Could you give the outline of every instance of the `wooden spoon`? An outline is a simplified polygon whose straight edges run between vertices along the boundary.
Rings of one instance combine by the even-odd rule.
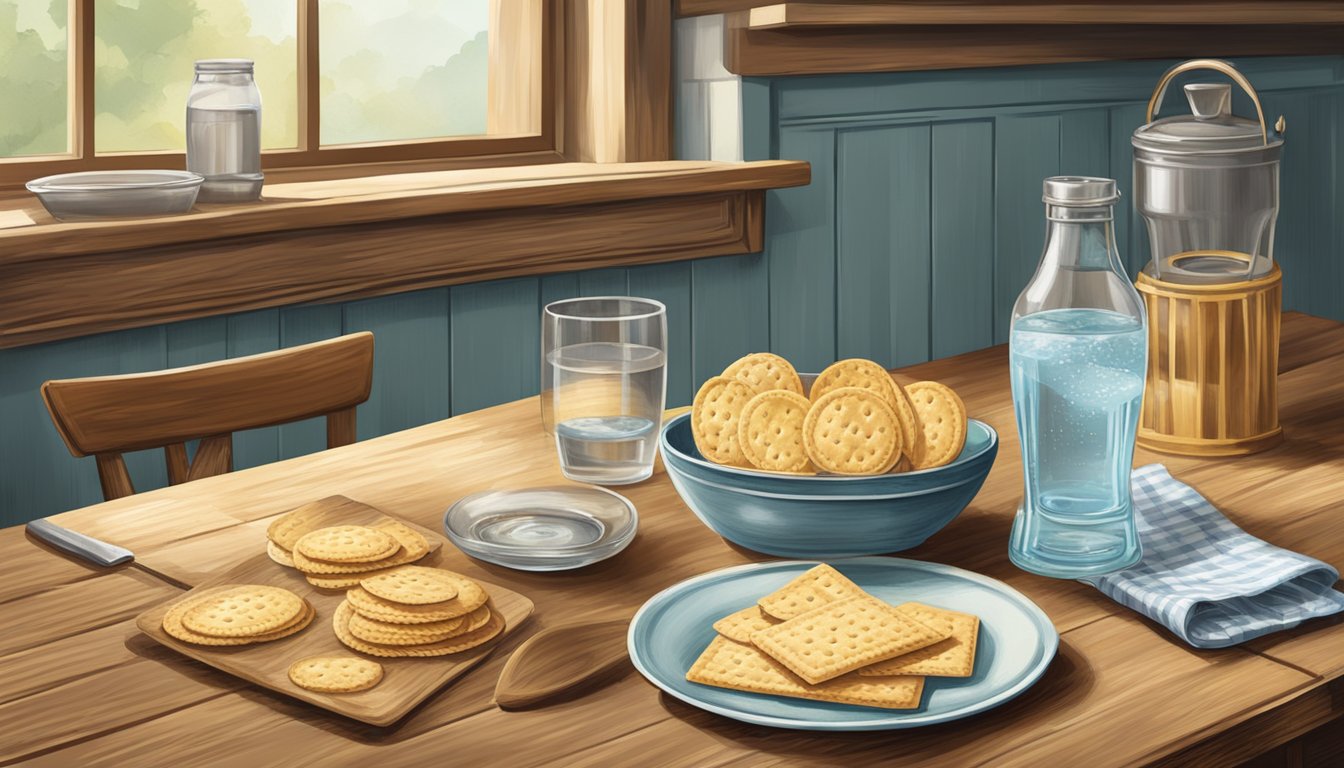
[[[521,709],[540,705],[568,693],[572,693],[612,680],[628,671],[629,665],[626,644],[627,621],[611,621],[598,623],[572,623],[544,629],[522,643],[505,664],[498,681],[495,693],[496,704],[505,709]]]

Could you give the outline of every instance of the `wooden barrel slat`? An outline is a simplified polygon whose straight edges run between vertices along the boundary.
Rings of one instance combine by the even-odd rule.
[[[1274,446],[1282,439],[1277,410],[1277,374],[1281,303],[1281,272],[1276,264],[1269,275],[1247,282],[1222,285],[1184,285],[1162,282],[1142,273],[1137,281],[1149,315],[1149,367],[1137,441],[1146,448],[1175,454],[1208,456],[1248,454]]]

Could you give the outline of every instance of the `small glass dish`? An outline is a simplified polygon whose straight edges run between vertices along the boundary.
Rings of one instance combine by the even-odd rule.
[[[27,183],[26,188],[37,196],[48,212],[59,220],[167,215],[184,213],[192,209],[203,180],[202,175],[184,171],[162,170],[137,171],[96,171],[61,174],[36,179]]]
[[[636,533],[638,518],[634,505],[625,497],[606,489],[590,486],[555,486],[529,489],[479,492],[458,500],[444,515],[444,529],[450,540],[467,555],[505,567],[529,571],[556,571],[580,568],[614,556],[627,546]]]

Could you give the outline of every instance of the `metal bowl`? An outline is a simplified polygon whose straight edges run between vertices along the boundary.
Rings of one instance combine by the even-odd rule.
[[[96,171],[62,174],[40,178],[26,183],[27,189],[35,194],[49,213],[59,220],[71,220],[112,217],[136,217],[179,214],[192,209],[204,177],[198,174],[184,171],[160,170],[139,171]]]

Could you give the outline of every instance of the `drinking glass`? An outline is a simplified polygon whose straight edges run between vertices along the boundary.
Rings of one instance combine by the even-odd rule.
[[[556,301],[545,306],[542,319],[542,416],[546,430],[554,435],[562,471],[571,480],[602,485],[620,485],[639,482],[651,476],[666,393],[666,309],[660,302],[637,297],[591,297]]]

